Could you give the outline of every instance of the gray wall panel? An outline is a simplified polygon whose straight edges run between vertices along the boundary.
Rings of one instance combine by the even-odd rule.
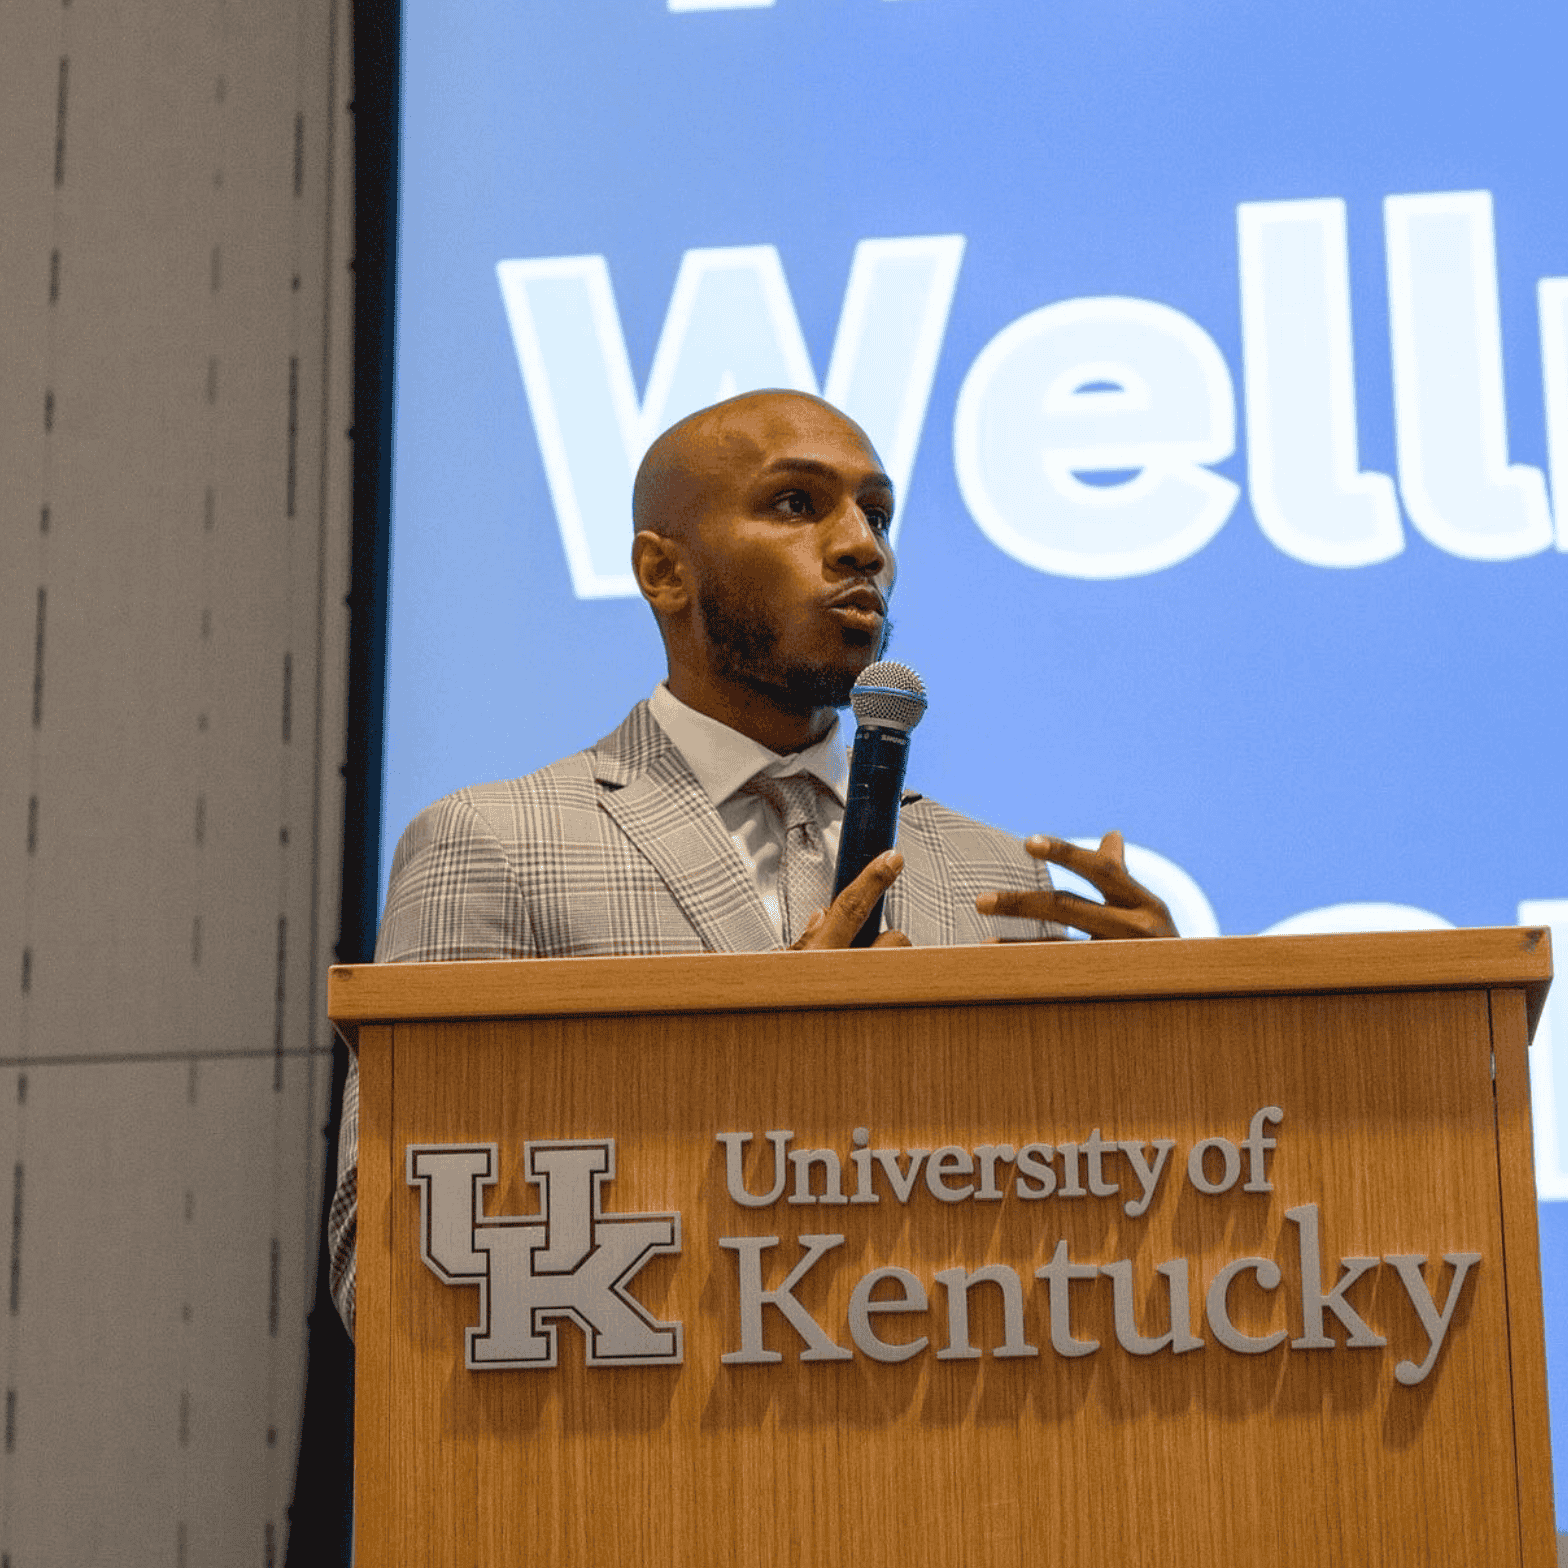
[[[10,1568],[39,1564],[280,1562],[298,1438],[306,1312],[314,1281],[330,1041],[321,994],[337,928],[347,623],[352,201],[348,13],[333,0],[273,0],[243,7],[211,0],[16,0],[5,15],[0,88],[0,641],[0,1183],[11,1200],[13,1293],[1,1338],[10,1426],[0,1461],[0,1555]]]

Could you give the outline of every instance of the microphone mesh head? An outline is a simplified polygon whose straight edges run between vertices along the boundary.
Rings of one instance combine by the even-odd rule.
[[[893,661],[880,661],[868,666],[861,674],[851,692],[850,703],[859,724],[910,731],[919,721],[927,707],[926,690],[920,677],[906,665]]]

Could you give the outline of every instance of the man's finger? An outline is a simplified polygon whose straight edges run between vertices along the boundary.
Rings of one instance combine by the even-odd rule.
[[[1145,896],[1145,891],[1126,871],[1124,844],[1121,832],[1113,830],[1105,835],[1096,849],[1087,849],[1068,841],[1044,835],[1034,835],[1025,841],[1026,851],[1035,858],[1061,865],[1087,880],[1110,901],[1117,903],[1137,903]]]
[[[835,949],[848,947],[865,923],[875,905],[896,879],[903,867],[903,855],[895,849],[876,857],[835,899],[818,922],[810,922],[792,947],[797,950]]]
[[[1027,890],[983,894],[975,902],[981,914],[1061,923],[1100,939],[1131,939],[1174,934],[1165,907],[1156,900],[1130,907],[1104,905],[1065,891]]]
[[[1063,932],[1058,932],[1038,937],[1020,937],[995,935],[985,938],[983,945],[1041,945],[1053,942],[1069,942],[1076,939]]]

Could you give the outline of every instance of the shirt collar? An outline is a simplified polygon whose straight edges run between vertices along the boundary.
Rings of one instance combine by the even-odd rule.
[[[781,777],[805,772],[817,777],[842,805],[847,794],[848,757],[839,739],[839,719],[818,742],[798,753],[781,754],[679,701],[662,681],[649,700],[652,716],[688,764],[711,801],[717,807],[759,772]]]

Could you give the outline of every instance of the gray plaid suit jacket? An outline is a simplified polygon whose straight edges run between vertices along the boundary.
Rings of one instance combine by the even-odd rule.
[[[771,950],[779,941],[749,874],[704,789],[643,702],[599,744],[523,778],[461,789],[425,809],[406,829],[395,853],[376,952],[377,963]],[[898,841],[906,866],[887,896],[886,922],[919,946],[976,944],[995,936],[1039,938],[1062,934],[1056,926],[978,915],[974,897],[992,890],[1050,888],[1047,866],[1027,855],[1019,840],[914,794],[905,794]],[[356,1062],[351,1062],[340,1133],[338,1185],[329,1219],[333,1295],[346,1324],[353,1329],[358,1098]]]

